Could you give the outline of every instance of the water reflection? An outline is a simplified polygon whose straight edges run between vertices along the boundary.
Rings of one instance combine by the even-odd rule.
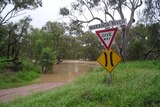
[[[62,63],[54,65],[53,68],[53,73],[51,74],[44,74],[41,76],[41,80],[43,83],[48,82],[70,82],[74,80],[74,79],[82,74],[83,74],[89,71],[94,68],[99,66],[99,64],[95,61],[86,61],[70,60],[66,60],[62,62]]]

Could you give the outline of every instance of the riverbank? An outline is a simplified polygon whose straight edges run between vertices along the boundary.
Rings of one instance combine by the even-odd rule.
[[[141,62],[137,61],[135,62],[130,62],[123,64],[119,64],[113,72],[113,83],[111,84],[108,83],[109,77],[109,73],[107,72],[102,68],[98,68],[96,69],[92,72],[87,73],[87,74],[82,76],[74,82],[68,85],[46,92],[37,94],[5,104],[0,104],[0,106],[5,107],[11,107],[9,106],[16,107],[38,107],[42,106],[47,107],[55,107],[53,106],[60,107],[73,107],[77,106],[82,107],[87,106],[94,107],[92,106],[101,107],[107,106],[116,107],[114,106],[123,107],[127,107],[125,106],[134,107],[158,106],[157,107],[160,105],[160,95],[159,91],[160,87],[160,63],[157,61],[143,61]]]

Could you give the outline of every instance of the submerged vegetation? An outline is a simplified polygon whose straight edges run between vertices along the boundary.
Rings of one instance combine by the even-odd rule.
[[[40,93],[21,99],[16,100],[12,102],[10,102],[6,104],[1,104],[0,106],[7,107],[11,106],[14,107],[24,107],[22,106],[29,107],[64,107],[96,107],[104,107],[108,106],[113,107],[144,107],[159,106],[160,104],[160,95],[159,91],[160,87],[160,63],[157,61],[138,61],[134,62],[128,62],[124,64],[120,64],[113,72],[113,83],[111,84],[108,83],[109,77],[109,73],[108,73],[102,68],[98,68],[93,71],[88,73],[88,74],[82,76],[74,82],[70,84],[50,91],[42,93]]]

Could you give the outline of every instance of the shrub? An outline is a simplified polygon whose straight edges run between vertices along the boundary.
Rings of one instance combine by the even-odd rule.
[[[7,59],[4,57],[0,57],[0,70],[5,68],[6,62],[2,62]]]
[[[16,77],[22,80],[26,81],[30,81],[39,77],[39,73],[38,73],[35,71],[28,71],[30,72],[26,71],[21,71],[23,72],[18,72],[16,75]]]
[[[41,73],[40,72],[40,66],[36,63],[31,62],[29,59],[24,59],[21,61],[23,64],[23,69],[20,71],[33,71]]]

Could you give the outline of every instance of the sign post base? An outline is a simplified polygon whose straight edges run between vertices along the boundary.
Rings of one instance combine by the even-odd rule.
[[[112,83],[112,73],[110,73],[110,79],[109,82],[111,86]]]

